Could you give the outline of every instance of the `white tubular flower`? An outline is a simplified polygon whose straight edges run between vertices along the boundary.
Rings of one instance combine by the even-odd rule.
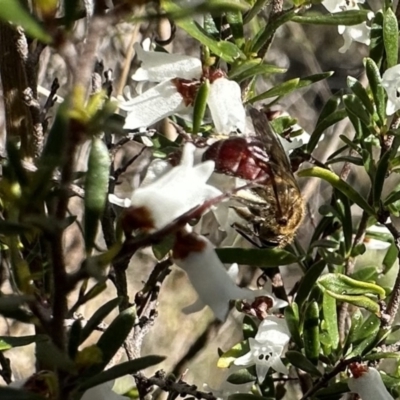
[[[178,92],[175,84],[171,81],[165,81],[146,91],[142,94],[128,101],[119,103],[119,108],[127,112],[124,128],[127,129],[135,129],[149,126],[170,115],[184,111],[186,107],[184,101],[183,96]]]
[[[249,343],[250,351],[246,354],[238,358],[234,361],[234,365],[249,367],[255,364],[256,368],[257,378],[261,384],[264,380],[270,368],[273,368],[274,370],[283,374],[288,374],[288,370],[281,360],[281,357],[290,338],[289,332],[285,320],[273,316],[269,316],[261,322],[258,332],[255,338],[249,338]]]
[[[140,81],[161,82],[175,78],[188,79],[200,79],[202,72],[202,64],[200,59],[194,57],[182,55],[172,54],[162,52],[146,51],[137,43],[135,43],[134,48],[138,57],[142,62],[141,66],[132,77],[133,80]]]
[[[142,64],[132,77],[133,80],[144,82],[159,82],[156,86],[127,101],[120,101],[119,107],[127,113],[124,129],[135,129],[149,126],[162,119],[174,114],[186,114],[192,111],[192,106],[203,75],[203,69],[201,61],[197,58],[188,56],[148,51],[143,50],[139,44],[135,44],[135,50]],[[222,77],[218,73],[210,76],[211,88],[208,103],[213,120],[218,133],[227,134],[236,129],[243,132],[245,128],[245,111],[241,99],[240,86],[235,82]]]
[[[355,41],[366,45],[370,45],[370,33],[371,29],[365,22],[357,25],[347,26],[339,25],[338,30],[339,34],[343,35],[344,44],[339,50],[339,52],[344,53],[350,48],[352,42]],[[348,10],[358,10],[359,8],[358,4],[364,3],[364,0],[360,1],[355,0],[346,1],[348,0],[326,0],[321,3],[330,13],[335,13]],[[375,15],[371,12],[368,16],[368,19],[372,19]]]
[[[193,167],[195,147],[191,144],[186,144],[183,149],[181,161],[179,165],[171,169],[153,182],[139,188],[134,191],[131,200],[131,206],[125,211],[125,227],[130,224],[130,230],[139,228],[150,231],[161,229],[186,212],[210,199],[217,197],[222,193],[219,190],[205,183],[212,173],[214,168],[214,162],[209,160]]]
[[[400,109],[400,64],[390,68],[385,71],[382,77],[382,86],[386,91],[388,96],[388,100],[386,110],[387,115],[391,115]]]
[[[386,388],[382,380],[380,373],[374,368],[360,365],[361,364],[353,364],[350,368],[354,377],[348,379],[348,385],[351,392],[356,393],[360,396],[362,400],[394,400]]]
[[[339,25],[338,30],[339,34],[343,35],[344,43],[342,47],[339,50],[340,53],[345,53],[350,47],[353,41],[364,44],[368,46],[370,43],[370,33],[371,29],[365,22],[357,25],[349,26],[345,26]]]
[[[186,272],[191,283],[200,298],[192,305],[182,310],[187,313],[195,312],[203,309],[206,305],[211,308],[216,318],[222,321],[226,320],[229,310],[229,303],[231,300],[242,299],[254,300],[258,292],[244,288],[240,288],[235,284],[230,275],[221,262],[218,257],[211,242],[204,237],[194,234],[180,234],[177,238],[173,252],[173,257],[175,264]],[[237,268],[234,264],[232,267]]]
[[[237,129],[243,133],[245,129],[246,114],[242,103],[240,86],[235,82],[222,77],[214,80],[210,87],[210,91],[207,103],[217,132],[223,134],[228,134]]]

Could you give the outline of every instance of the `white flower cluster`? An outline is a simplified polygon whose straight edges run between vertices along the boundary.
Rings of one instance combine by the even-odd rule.
[[[371,28],[365,22],[355,25],[349,26],[339,25],[338,30],[339,34],[343,35],[344,42],[343,46],[339,50],[339,52],[344,53],[349,49],[353,41],[355,41],[366,45],[370,45],[370,34]],[[331,13],[335,13],[348,10],[359,10],[358,3],[364,4],[365,0],[323,0],[322,5]],[[375,15],[371,12],[368,16],[370,19]]]
[[[126,234],[137,229],[151,233],[162,229],[184,214],[205,203],[222,195],[223,191],[235,189],[238,183],[233,177],[233,185],[228,188],[213,174],[215,161],[200,162],[194,144],[187,143],[184,147],[179,165],[173,167],[163,160],[156,160],[152,162],[140,187],[134,191],[131,199],[121,199],[111,194],[109,198],[110,202],[126,208],[122,222]],[[193,57],[145,51],[137,44],[135,48],[142,65],[131,78],[143,82],[158,82],[158,84],[129,101],[120,102],[120,108],[127,112],[125,127],[131,129],[146,127],[163,118],[189,109],[184,95],[179,90],[176,79],[189,81],[198,84],[203,72],[200,60]],[[198,301],[193,305],[184,309],[186,313],[200,310],[206,305],[210,307],[218,319],[225,320],[229,311],[229,301],[239,299],[254,301],[257,296],[268,296],[271,300],[271,310],[285,305],[274,297],[271,290],[257,291],[240,288],[234,282],[238,269],[236,264],[227,271],[219,259],[210,241],[204,237],[190,232],[189,228],[185,227],[177,234],[173,254],[175,264],[185,270],[192,285],[198,293]],[[240,86],[236,83],[218,75],[211,83],[211,91],[208,98],[208,104],[217,132],[228,134],[235,130],[245,132],[246,122],[246,115],[240,96]],[[310,135],[305,134],[301,138],[289,143],[282,139],[284,147],[289,151],[302,145]],[[229,237],[233,235],[233,228],[222,223],[220,228],[225,229]],[[221,203],[221,209],[227,211],[226,207]]]

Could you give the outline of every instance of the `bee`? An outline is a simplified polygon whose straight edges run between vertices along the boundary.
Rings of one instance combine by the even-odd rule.
[[[231,206],[243,222],[234,224],[234,228],[247,239],[259,247],[274,246],[283,247],[292,241],[303,219],[304,213],[304,204],[299,187],[293,174],[289,160],[278,137],[273,131],[265,113],[252,107],[249,111],[255,130],[255,136],[241,137],[232,137],[212,143],[203,155],[203,161],[212,159],[215,163],[215,172],[239,178],[254,184],[251,188],[233,195],[236,205]]]

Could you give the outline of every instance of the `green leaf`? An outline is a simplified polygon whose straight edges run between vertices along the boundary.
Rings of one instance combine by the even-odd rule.
[[[263,93],[252,98],[248,100],[249,103],[253,103],[268,98],[287,95],[295,90],[303,88],[308,86],[321,80],[326,79],[333,75],[333,72],[327,72],[313,75],[303,78],[298,78],[292,79],[276,86]]]
[[[378,67],[372,59],[366,57],[365,61],[365,65],[367,77],[369,82],[373,98],[375,103],[378,116],[382,126],[385,122],[386,118],[386,97],[384,88],[382,86],[382,81]]]
[[[210,88],[210,80],[206,79],[201,85],[197,92],[194,104],[193,113],[193,134],[197,134],[199,132],[205,113],[207,106],[207,102],[209,94]]]
[[[285,353],[285,357],[294,367],[298,368],[303,371],[307,372],[313,376],[320,377],[322,376],[321,372],[318,370],[316,366],[307,359],[301,352],[295,351],[288,351]]]
[[[217,363],[218,368],[229,368],[229,367],[236,359],[249,352],[249,345],[247,340],[239,343],[235,345],[230,349],[222,354],[219,359]]]
[[[355,317],[357,318],[352,318],[352,331],[349,338],[352,343],[358,343],[371,336],[375,336],[378,331],[380,326],[380,322],[379,318],[375,315],[371,315],[363,321],[361,312]]]
[[[162,356],[150,355],[144,357],[121,363],[110,368],[92,377],[85,380],[79,387],[78,391],[84,392],[89,389],[96,386],[101,384],[118,378],[128,374],[133,374],[139,371],[152,366],[156,365],[166,359]]]
[[[255,249],[233,248],[219,248],[215,250],[222,263],[223,262],[228,264],[235,263],[253,266],[258,266],[261,268],[265,268],[291,264],[297,262],[297,257],[285,250],[276,248],[270,249]]]
[[[384,276],[392,267],[396,261],[398,257],[398,251],[396,246],[393,242],[388,250],[382,263],[385,267],[383,272]]]
[[[135,307],[131,307],[121,312],[121,313],[116,317],[98,340],[97,345],[103,353],[101,369],[105,367],[123,344],[127,338],[134,325],[136,317],[136,311]],[[94,368],[96,371],[99,366],[95,366]]]
[[[312,288],[318,279],[321,275],[326,266],[325,260],[320,260],[315,263],[309,268],[304,276],[301,281],[298,291],[296,295],[295,300],[299,307],[300,308],[307,298],[310,293]]]
[[[375,279],[378,275],[377,270],[378,272],[378,268],[374,266],[370,267],[364,267],[351,275],[351,278],[357,280],[364,281],[368,281],[375,280]]]
[[[296,14],[297,10],[293,7],[292,9],[286,10],[279,14],[274,18],[268,21],[268,22],[258,35],[254,38],[253,43],[251,48],[253,53],[258,53],[272,38],[278,28],[285,23],[293,19]]]
[[[371,42],[369,47],[370,49],[370,57],[379,67],[382,65],[384,50],[385,46],[383,40],[383,13],[381,9],[375,13],[375,16],[372,22],[370,34],[370,38]]]
[[[374,108],[373,104],[366,90],[358,80],[348,75],[347,80],[347,85],[362,103],[367,111],[370,115],[373,115],[375,111]]]
[[[330,341],[331,347],[336,350],[339,344],[339,339],[338,324],[337,315],[336,302],[334,298],[330,296],[324,291],[323,298],[323,304],[322,306],[325,325],[326,330],[327,330]]]
[[[38,334],[39,335],[19,336],[0,336],[0,351],[3,351],[8,350],[12,348],[24,346],[43,340],[47,339],[46,335]]]
[[[380,159],[377,165],[376,169],[375,178],[373,184],[372,192],[373,198],[373,203],[375,207],[379,207],[380,203],[381,196],[385,180],[386,179],[390,160],[392,154],[392,150],[387,150],[384,154]]]
[[[7,21],[17,25],[21,26],[28,35],[41,41],[44,43],[52,43],[52,37],[44,29],[39,22],[32,14],[28,13],[26,9],[21,5],[19,1],[13,0],[3,0],[0,9],[0,20]]]
[[[391,7],[388,7],[384,13],[383,22],[383,38],[386,55],[387,64],[387,68],[397,65],[398,61],[398,41],[399,37],[398,26],[398,22],[396,16]]]
[[[322,389],[317,391],[315,394],[315,398],[319,399],[320,400],[333,400],[340,399],[342,394],[348,392],[349,390],[347,383],[343,382],[329,382],[329,383],[328,387]]]
[[[247,315],[245,315],[243,321],[243,327],[242,325],[243,335],[244,339],[246,340],[250,337],[255,337],[256,334],[258,330],[258,326],[254,320],[254,319]]]
[[[228,400],[274,400],[273,398],[256,395],[252,394],[241,393],[237,393],[235,394],[229,395]]]
[[[230,79],[232,79],[238,82],[257,76],[262,75],[268,75],[272,74],[283,73],[287,71],[286,69],[278,67],[274,65],[268,64],[263,63],[261,59],[254,59],[250,60],[247,60],[236,65],[230,70],[228,75]]]
[[[330,159],[328,159],[325,164],[328,165],[334,164],[340,162],[348,162],[355,165],[360,166],[364,165],[363,164],[363,162],[362,158],[358,157],[350,156],[340,156]]]
[[[333,172],[319,167],[314,167],[302,170],[298,172],[298,177],[317,177],[326,181],[332,185],[335,188],[342,192],[345,196],[358,205],[371,216],[375,216],[375,211],[359,193],[355,189]]]
[[[239,11],[230,11],[226,13],[226,18],[231,29],[232,35],[235,42],[238,47],[241,48],[245,43],[243,27],[243,20],[242,13]]]
[[[152,246],[153,253],[157,260],[161,261],[168,253],[170,251],[171,251],[175,242],[175,235],[171,234],[164,237],[161,242],[156,244]]]
[[[227,379],[226,379],[229,383],[237,385],[243,384],[255,381],[255,377],[245,368],[243,368],[229,375]]]
[[[369,354],[363,357],[363,360],[373,361],[377,361],[383,359],[394,359],[399,360],[400,358],[400,354],[396,352],[376,352],[378,353]]]
[[[0,398],[3,400],[45,400],[45,398],[35,393],[30,392],[26,390],[22,390],[6,387],[0,387]]]
[[[319,325],[319,309],[317,301],[313,301],[308,304],[305,313],[304,326],[303,331],[303,335],[305,355],[308,360],[314,364],[318,363],[318,359],[320,350]]]
[[[227,41],[217,41],[211,36],[191,17],[174,20],[177,26],[178,26],[185,31],[191,36],[196,39],[202,44],[210,49],[210,51],[230,64],[239,58],[245,58],[244,54],[241,51],[235,44]],[[177,12],[183,9],[172,1],[164,1],[163,4],[164,9],[169,12]]]
[[[332,14],[322,14],[315,12],[309,12],[302,15],[297,15],[290,19],[294,22],[305,24],[328,25],[343,25],[348,26],[360,24],[367,21],[368,10],[349,10],[345,11],[339,12]]]
[[[81,343],[81,339],[82,325],[81,320],[77,319],[78,320],[75,320],[70,329],[68,335],[69,336],[68,343],[68,356],[73,360],[74,360],[77,354],[79,346]]]
[[[110,313],[110,312],[120,304],[123,298],[118,297],[109,301],[104,304],[95,312],[82,329],[80,337],[80,343],[83,343],[98,326]]]
[[[300,349],[304,346],[300,335],[300,320],[298,307],[296,303],[292,303],[292,304],[286,307],[284,311],[285,319],[292,339]]]
[[[8,164],[18,182],[22,188],[26,187],[29,181],[28,178],[27,173],[22,164],[22,156],[20,151],[12,140],[8,140],[6,144],[6,148],[8,159]]]
[[[380,313],[380,306],[376,301],[365,295],[343,295],[336,292],[331,291],[327,290],[326,292],[337,300],[355,305],[355,306],[364,308],[374,314],[379,315]]]
[[[347,112],[343,109],[334,112],[318,123],[315,129],[311,135],[310,139],[307,145],[307,151],[310,155],[319,142],[321,136],[324,131],[331,126],[347,117]]]
[[[386,296],[385,290],[379,286],[372,283],[364,282],[353,279],[345,275],[341,274],[330,273],[323,276],[318,280],[318,284],[327,290],[336,294],[341,295],[358,295],[362,294],[372,296],[370,295],[375,295],[382,299]]]
[[[51,341],[49,337],[47,340],[43,340],[36,343],[35,353],[37,362],[41,365],[43,369],[59,369],[68,373],[73,374],[77,373],[75,364],[71,358]]]
[[[351,113],[367,125],[371,124],[370,123],[370,116],[366,111],[363,106],[363,104],[360,100],[359,98],[354,95],[347,95],[343,96],[344,105],[345,105],[347,111]]]
[[[268,0],[256,0],[252,7],[245,15],[243,19],[244,24],[248,24],[252,19],[258,15],[261,10],[265,7]]]
[[[103,213],[108,194],[109,174],[111,162],[108,149],[104,142],[100,138],[93,137],[88,163],[88,169],[85,180],[85,195],[84,200],[85,210],[84,221],[85,243],[86,250],[89,254],[94,246],[100,219]]]
[[[2,295],[0,298],[0,313],[3,317],[8,318],[15,319],[21,322],[28,323],[32,323],[34,320],[32,315],[26,309],[26,303],[33,300],[33,298],[28,296],[20,295]]]

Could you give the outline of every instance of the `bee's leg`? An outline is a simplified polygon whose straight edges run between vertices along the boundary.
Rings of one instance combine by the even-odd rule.
[[[252,214],[247,207],[230,207],[234,209],[238,216],[242,218],[248,224],[243,224],[239,222],[235,222],[232,226],[235,230],[247,240],[251,243],[257,247],[262,247],[262,244],[259,238],[258,238],[256,230],[259,223],[259,219]]]

